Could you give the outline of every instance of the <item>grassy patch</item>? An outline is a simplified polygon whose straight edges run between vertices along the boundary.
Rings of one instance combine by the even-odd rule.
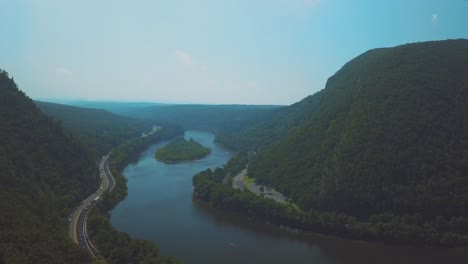
[[[250,183],[255,183],[255,178],[251,178],[247,175],[246,174],[243,180],[243,181],[245,188],[246,188],[250,191],[252,191],[249,187]]]

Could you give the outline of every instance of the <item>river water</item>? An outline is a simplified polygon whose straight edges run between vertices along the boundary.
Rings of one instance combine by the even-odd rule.
[[[286,231],[278,227],[230,213],[214,210],[205,204],[192,199],[192,175],[208,168],[216,168],[226,163],[231,155],[213,144],[214,134],[189,130],[185,136],[193,139],[212,149],[212,153],[201,160],[175,164],[165,164],[156,160],[154,156],[155,150],[168,142],[163,142],[151,146],[141,154],[137,162],[126,167],[123,172],[128,181],[128,196],[111,211],[111,222],[117,229],[129,233],[132,237],[154,241],[160,248],[162,254],[176,256],[186,264],[225,263],[267,263],[271,264],[298,263],[336,264],[347,263],[413,263],[464,263],[468,263],[468,249],[440,249],[385,246],[380,244],[352,241],[331,237],[311,234],[301,235]]]

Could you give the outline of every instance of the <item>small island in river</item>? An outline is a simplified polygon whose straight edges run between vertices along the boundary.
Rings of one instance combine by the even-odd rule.
[[[161,148],[157,149],[155,155],[156,159],[166,163],[173,163],[194,160],[202,158],[211,153],[211,149],[202,145],[191,138],[188,140],[182,137],[180,137],[171,142],[165,146]]]

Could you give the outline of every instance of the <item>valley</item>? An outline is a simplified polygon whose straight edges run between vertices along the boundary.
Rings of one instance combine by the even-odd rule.
[[[441,0],[418,1],[250,0],[219,1],[207,0],[136,1],[114,0],[16,0],[0,2],[0,264],[310,264],[468,264],[468,0],[445,1]]]

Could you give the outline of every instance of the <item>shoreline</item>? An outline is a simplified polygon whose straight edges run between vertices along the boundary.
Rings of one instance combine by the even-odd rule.
[[[123,249],[130,247],[131,243],[141,240],[131,236],[127,233],[118,229],[111,224],[111,211],[121,202],[126,199],[128,192],[127,180],[123,173],[123,169],[130,164],[146,149],[152,145],[174,137],[172,133],[177,134],[177,131],[169,130],[171,134],[162,134],[154,133],[145,137],[138,137],[127,141],[112,149],[112,153],[109,157],[109,169],[114,178],[114,192],[107,192],[102,195],[99,205],[94,207],[89,218],[99,219],[99,221],[93,221],[95,225],[88,223],[87,227],[90,239],[99,249],[101,245],[106,243],[106,241],[99,240],[99,237],[95,237],[97,230],[105,230],[111,239],[117,239],[118,236],[123,234],[126,238],[124,242],[119,247]],[[160,254],[158,244],[151,242],[145,250],[149,254],[157,254],[158,258],[169,263],[180,263],[176,257],[172,256],[168,256]],[[112,253],[101,247],[100,256],[108,261]],[[133,149],[129,148],[130,142],[136,142],[138,147]],[[164,131],[164,128],[155,131]],[[115,154],[119,152],[120,155]],[[104,200],[108,202],[103,203]]]
[[[242,212],[221,208],[213,207],[210,203],[200,198],[194,193],[193,193],[192,197],[195,202],[209,210],[215,213],[219,213],[231,215],[240,219],[237,220],[246,221],[251,221],[273,228],[277,231],[296,238],[307,239],[319,237],[330,239],[336,239],[337,241],[341,241],[366,244],[373,246],[380,246],[397,248],[418,249],[427,249],[446,250],[461,251],[468,250],[468,247],[443,247],[424,244],[420,245],[387,242],[379,240],[365,240],[359,239],[322,232],[316,232],[293,227],[282,224],[278,224],[259,218],[247,215]]]
[[[208,154],[201,156],[203,157],[199,157],[192,159],[176,161],[167,161],[157,158],[155,154],[154,157],[156,160],[165,164],[177,164],[187,162],[191,162],[200,160],[206,157],[211,154],[211,150],[210,153],[206,153]]]

